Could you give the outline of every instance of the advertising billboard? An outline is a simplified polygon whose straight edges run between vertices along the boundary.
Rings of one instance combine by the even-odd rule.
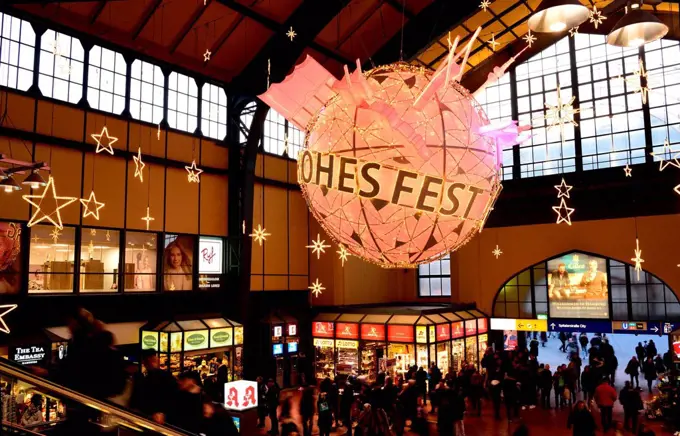
[[[605,259],[581,253],[572,253],[548,261],[548,293],[550,314],[551,318],[568,318],[605,319],[609,317],[608,291],[608,277]]]

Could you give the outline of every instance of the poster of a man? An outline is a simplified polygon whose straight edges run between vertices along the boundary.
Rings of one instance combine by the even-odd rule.
[[[571,291],[571,284],[569,274],[566,270],[566,266],[564,263],[560,263],[557,270],[556,270],[551,273],[551,277],[549,289],[549,297],[558,299],[569,298]]]
[[[608,280],[606,272],[606,263],[604,259],[580,253],[573,253],[548,261],[548,293],[551,317],[562,318],[603,318],[608,317]]]

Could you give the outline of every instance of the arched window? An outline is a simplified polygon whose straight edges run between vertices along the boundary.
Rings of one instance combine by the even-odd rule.
[[[135,60],[132,65],[131,74],[130,111],[133,118],[139,120],[156,124],[160,123],[163,118],[164,95],[165,77],[160,67],[140,60]]]
[[[51,30],[47,30],[43,35],[41,41],[39,72],[39,88],[44,96],[72,103],[78,103],[83,94],[84,50],[79,40],[68,35]]]
[[[127,65],[122,54],[99,46],[94,46],[90,51],[89,63],[88,86],[88,101],[91,107],[100,110],[117,114],[121,114],[125,107],[125,101]]]
[[[538,263],[522,271],[508,280],[499,290],[494,300],[493,316],[497,317],[534,319],[539,315],[546,315],[555,318],[600,318],[618,320],[645,321],[680,321],[680,304],[673,290],[656,276],[645,271],[640,272],[639,278],[633,266],[616,260],[580,252],[571,252]],[[560,283],[558,277],[562,267],[568,278]]]
[[[0,85],[24,91],[29,89],[33,81],[35,38],[35,33],[30,23],[15,17],[6,14],[0,13]]]
[[[173,72],[169,75],[168,92],[168,123],[170,127],[186,132],[192,133],[196,130],[197,124],[198,102],[198,88],[194,79],[185,75]]]
[[[227,132],[227,97],[223,88],[209,83],[205,83],[202,89],[202,133],[206,136],[219,140],[223,140],[226,136]]]
[[[301,150],[304,140],[304,133],[298,129],[273,109],[270,109],[265,120],[263,142],[263,147],[265,152],[281,156],[285,154],[292,159],[297,159],[297,153]]]

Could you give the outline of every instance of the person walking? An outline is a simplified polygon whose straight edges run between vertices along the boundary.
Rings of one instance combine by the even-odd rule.
[[[636,387],[639,387],[639,379],[640,363],[637,358],[633,356],[626,366],[625,373],[630,376],[631,386],[635,382]]]
[[[654,359],[657,354],[658,354],[656,346],[653,340],[650,340],[646,348],[646,357]]]
[[[311,436],[313,431],[314,411],[314,387],[308,386],[303,389],[302,397],[300,403],[300,414],[302,419],[303,433],[304,436]]]
[[[552,373],[550,369],[550,365],[546,364],[543,369],[538,373],[539,380],[539,384],[541,391],[541,406],[546,409],[551,409],[550,395],[552,388],[553,381],[552,380]]]
[[[352,405],[354,402],[354,385],[352,382],[351,378],[348,378],[345,385],[340,401],[340,416],[343,425],[347,430],[346,432],[347,436],[352,436],[352,421],[351,417]]]
[[[646,352],[645,348],[640,341],[635,349],[635,351],[636,355],[639,362],[644,362],[646,356]]]
[[[579,337],[579,343],[581,344],[581,348],[583,353],[583,358],[587,358],[588,356],[587,348],[589,341],[586,333],[582,332]]]
[[[602,427],[605,433],[608,431],[612,424],[612,412],[614,404],[617,399],[617,394],[615,389],[609,384],[609,380],[604,378],[595,390],[594,399],[600,410]]]
[[[657,374],[662,374],[666,372],[666,369],[662,356],[658,354],[654,360],[655,367],[657,372]]]
[[[593,374],[589,365],[586,365],[582,374],[581,375],[581,384],[584,400],[588,406],[593,399],[595,388],[595,381],[593,377]]]
[[[596,425],[595,420],[583,401],[578,401],[568,417],[567,426],[568,430],[573,428],[573,436],[594,436],[596,431]]]
[[[565,332],[561,331],[559,334],[559,339],[561,343],[559,350],[563,352],[566,352],[566,346],[567,336]]]
[[[333,420],[332,410],[330,404],[328,400],[328,392],[321,392],[318,399],[317,404],[318,416],[318,420],[317,424],[319,428],[320,436],[330,436]]]
[[[503,393],[506,409],[507,419],[511,422],[513,418],[513,411],[515,418],[519,418],[519,411],[520,407],[519,400],[519,390],[517,386],[517,380],[512,373],[507,373],[503,382]]]
[[[454,436],[454,422],[453,418],[454,408],[454,401],[455,393],[451,390],[447,390],[441,399],[437,420],[437,429],[440,436]]]
[[[258,405],[257,409],[258,415],[258,428],[264,428],[266,416],[267,416],[266,401],[267,384],[264,381],[263,377],[259,376],[255,379],[258,385]]]
[[[453,391],[452,416],[454,427],[454,434],[457,436],[465,436],[464,415],[466,410],[464,394],[459,390]]]
[[[646,379],[649,393],[653,392],[652,391],[652,387],[653,381],[657,378],[657,374],[655,365],[651,357],[648,357],[644,363],[642,369],[645,379]]]
[[[619,401],[622,405],[624,410],[624,428],[636,434],[638,425],[639,410],[643,410],[643,403],[641,397],[639,388],[634,388],[630,382],[627,380],[624,387],[621,391],[619,397]],[[631,422],[631,426],[629,427],[629,422]]]
[[[279,405],[279,399],[280,391],[278,387],[272,378],[269,378],[267,382],[267,390],[266,394],[265,399],[267,410],[268,415],[270,419],[271,427],[269,433],[274,436],[279,435],[279,426],[277,414],[277,409]]]

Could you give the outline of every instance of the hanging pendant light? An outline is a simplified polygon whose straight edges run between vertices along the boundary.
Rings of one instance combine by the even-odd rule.
[[[5,179],[1,181],[0,182],[0,189],[3,189],[5,193],[10,193],[16,191],[18,191],[22,189],[21,187],[11,175],[10,175]]]
[[[0,169],[0,181],[4,180],[8,177],[4,170],[1,167]]]
[[[31,174],[25,178],[22,184],[30,186],[31,189],[37,189],[46,186],[47,184],[43,177],[39,174],[37,170],[33,170]]]
[[[625,47],[638,47],[657,40],[665,36],[669,30],[668,26],[662,22],[653,14],[640,8],[632,9],[618,21],[607,37],[607,43],[614,46]]]
[[[587,7],[582,4],[577,0],[544,0],[528,21],[528,25],[531,31],[535,32],[552,33],[560,32],[578,26],[587,20],[589,16],[589,11]]]

